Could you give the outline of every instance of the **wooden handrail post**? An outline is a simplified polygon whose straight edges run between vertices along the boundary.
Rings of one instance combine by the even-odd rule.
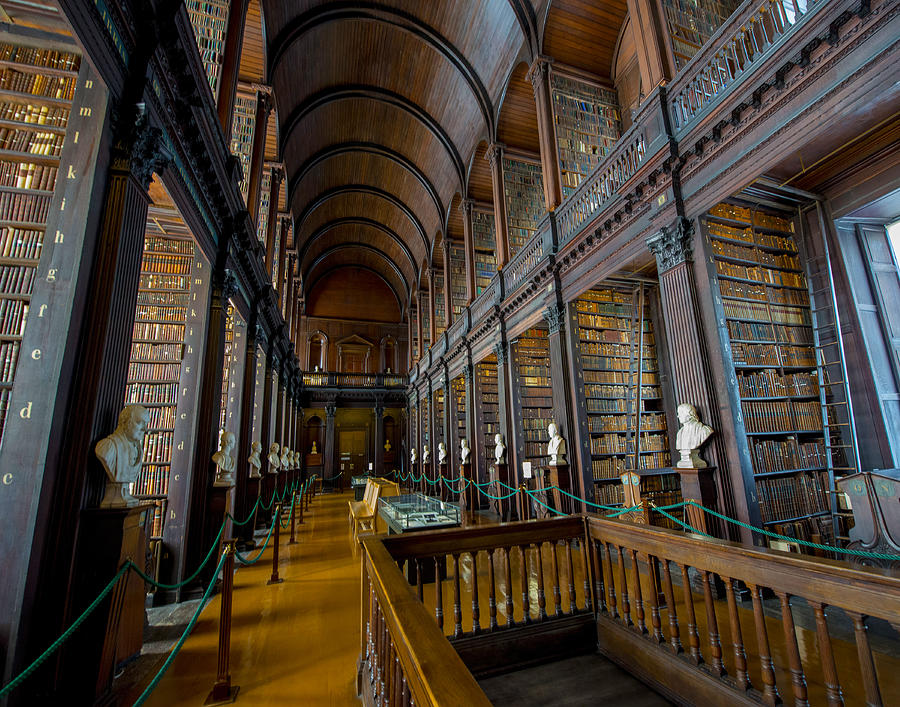
[[[292,493],[291,518],[291,525],[290,536],[288,544],[296,544],[297,542],[295,538],[295,525],[296,511],[295,513],[297,499],[296,498],[296,493]]]
[[[274,522],[274,532],[273,563],[272,574],[266,585],[276,584],[283,582],[278,573],[280,531],[282,504],[278,502],[275,509]]]
[[[217,677],[213,687],[205,700],[204,705],[212,705],[225,704],[234,702],[240,687],[232,684],[229,668],[230,656],[230,646],[235,548],[235,539],[223,540],[225,559],[223,567],[221,606],[220,610]]]

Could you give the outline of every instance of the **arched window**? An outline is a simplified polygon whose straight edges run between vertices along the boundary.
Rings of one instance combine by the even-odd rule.
[[[318,331],[313,333],[309,336],[307,349],[308,353],[307,370],[312,371],[326,371],[328,342],[327,336],[322,332]]]

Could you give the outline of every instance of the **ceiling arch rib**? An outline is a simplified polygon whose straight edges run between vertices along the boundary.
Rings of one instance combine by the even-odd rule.
[[[428,193],[437,211],[439,221],[443,219],[444,209],[441,198],[433,184],[426,174],[414,163],[405,156],[380,144],[367,142],[343,142],[326,147],[309,157],[298,169],[290,181],[288,192],[288,203],[293,203],[298,186],[303,180],[316,166],[333,157],[350,153],[374,154],[383,157],[400,166],[412,174]],[[430,244],[426,242],[426,250],[430,250]]]
[[[507,0],[524,35],[531,59],[534,59],[539,53],[538,39],[537,18],[534,9],[529,0]]]
[[[269,76],[274,76],[279,65],[292,45],[317,26],[341,20],[365,20],[383,23],[403,29],[440,52],[461,75],[470,88],[480,110],[487,134],[492,137],[495,133],[495,125],[493,105],[487,90],[474,68],[458,48],[440,33],[417,16],[399,9],[373,3],[352,7],[327,5],[311,9],[295,18],[284,26],[271,44],[269,50]]]
[[[324,89],[308,97],[295,108],[284,122],[282,127],[280,149],[282,154],[294,131],[310,113],[321,107],[337,101],[362,98],[390,105],[403,111],[412,117],[431,132],[445,148],[457,174],[460,184],[464,185],[465,169],[463,161],[457,147],[449,135],[433,116],[413,101],[402,95],[386,88],[369,85],[352,84]]]

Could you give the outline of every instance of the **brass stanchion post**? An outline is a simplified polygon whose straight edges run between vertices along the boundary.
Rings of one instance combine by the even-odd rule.
[[[288,544],[296,544],[297,542],[295,538],[295,518],[296,496],[295,492],[292,492],[291,519],[290,537]]]
[[[222,592],[220,612],[217,673],[216,682],[205,700],[204,705],[214,705],[225,704],[234,702],[240,687],[232,684],[229,668],[230,656],[230,642],[232,611],[233,583],[235,556],[235,540],[230,539],[223,542],[224,546],[225,560],[223,565]]]
[[[281,517],[282,505],[280,501],[276,505],[274,520],[275,525],[274,528],[273,566],[271,576],[267,583],[269,585],[280,583],[284,581],[279,576],[278,569],[279,555],[280,535]]]

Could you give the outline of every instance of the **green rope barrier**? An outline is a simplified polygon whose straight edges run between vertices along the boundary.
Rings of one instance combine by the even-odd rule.
[[[277,486],[273,491],[273,493],[268,504],[261,503],[261,507],[262,507],[264,511],[268,512],[272,507],[274,503],[277,492]]]
[[[559,516],[565,516],[566,514],[553,508],[546,504],[534,495],[537,492],[532,492],[526,489],[531,499],[535,501],[549,510],[554,512]]]
[[[0,698],[7,696],[20,684],[26,679],[76,631],[80,626],[93,612],[110,592],[126,571],[133,566],[131,562],[127,561],[91,604],[82,613],[50,646],[16,677],[0,689]]]
[[[248,516],[245,520],[241,521],[237,521],[233,515],[229,511],[228,516],[232,521],[233,525],[240,526],[246,525],[254,516],[256,510],[260,503],[260,497],[257,497],[256,501],[253,506],[250,510]]]
[[[182,635],[157,673],[134,703],[134,707],[139,707],[143,705],[169,668],[195,626],[200,614],[205,607],[210,597],[217,578],[225,562],[227,554],[223,553],[216,570],[195,612]]]
[[[225,526],[224,520],[206,556],[194,573],[180,582],[173,584],[169,584],[158,582],[147,575],[134,564],[133,569],[144,581],[153,585],[158,588],[169,590],[179,589],[195,580],[200,574],[203,569],[214,555],[224,532]]]
[[[492,500],[506,500],[516,495],[519,491],[515,490],[511,493],[504,496],[494,496],[479,488],[479,493]]]
[[[656,511],[689,531],[707,538],[713,538],[713,536],[694,528],[693,527],[667,512],[662,508],[651,504],[651,509]],[[688,504],[680,504],[684,506]]]
[[[295,494],[292,498],[292,502],[289,515],[287,521],[282,521],[279,519],[280,524],[282,529],[286,529],[292,518],[293,517],[295,501],[297,500]]]
[[[250,566],[258,562],[268,545],[272,536],[277,519],[273,518],[272,524],[271,524],[263,546],[256,557],[252,560],[248,560],[241,555],[239,551],[235,550],[235,557],[243,566]]]

